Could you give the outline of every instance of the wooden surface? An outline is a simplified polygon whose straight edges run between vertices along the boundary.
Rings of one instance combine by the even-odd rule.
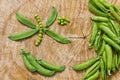
[[[0,80],[82,80],[82,76],[85,70],[84,71],[76,72],[70,67],[75,64],[81,63],[95,56],[95,53],[93,49],[88,49],[88,43],[89,35],[91,31],[91,25],[89,17],[93,15],[89,12],[87,5],[88,0],[0,0]],[[56,7],[58,11],[58,16],[64,16],[70,19],[71,23],[66,26],[62,27],[57,24],[57,20],[50,28],[50,29],[68,38],[73,42],[69,44],[61,44],[57,42],[51,38],[46,35],[44,35],[43,41],[39,47],[34,46],[34,42],[35,42],[38,36],[37,34],[34,36],[30,38],[24,40],[18,41],[17,42],[9,40],[7,37],[12,34],[18,33],[30,29],[25,26],[21,24],[17,21],[15,17],[15,13],[18,12],[31,20],[35,23],[34,14],[39,14],[41,18],[41,20],[45,23],[46,20],[50,13],[52,6]],[[56,74],[52,77],[44,77],[37,73],[31,73],[26,69],[24,65],[20,54],[20,49],[22,48],[29,51],[37,58],[41,58],[49,62],[50,63],[57,65],[65,65],[66,67],[65,71]],[[107,80],[120,80],[120,73],[119,71],[110,78]],[[120,7],[120,0],[110,0],[108,1]],[[82,37],[83,35],[87,36],[85,39],[81,38],[69,38],[72,37]]]

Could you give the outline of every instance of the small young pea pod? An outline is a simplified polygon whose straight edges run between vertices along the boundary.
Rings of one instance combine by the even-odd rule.
[[[89,0],[88,5],[89,10],[93,13],[98,16],[109,17],[109,15],[99,10],[93,5],[91,0]]]
[[[100,57],[96,57],[94,58],[93,58],[83,63],[75,65],[72,67],[74,70],[79,71],[89,67],[90,66],[100,59]]]
[[[103,39],[102,44],[101,48],[97,51],[97,54],[101,56],[104,52],[105,46],[105,41]]]
[[[120,53],[118,53],[117,56],[118,57],[117,60],[118,68],[120,64]]]
[[[106,17],[96,16],[94,16],[90,18],[94,21],[101,22],[108,22],[110,20]]]
[[[52,7],[52,10],[49,17],[48,18],[46,22],[46,26],[44,26],[48,28],[51,24],[52,25],[56,18],[58,13],[57,12],[56,8],[54,7]]]
[[[114,16],[116,20],[120,21],[120,17],[117,13],[113,7],[112,5],[109,9],[111,14],[112,14],[113,18]]]
[[[37,72],[45,76],[53,76],[55,72],[56,71],[52,71],[47,69],[40,65],[39,66],[39,62],[38,64],[36,60],[31,54],[28,54],[27,57],[31,65],[32,65],[36,68]]]
[[[40,59],[41,60],[37,60],[38,63],[46,68],[50,70],[57,71],[59,72],[64,71],[65,67],[66,66],[56,66],[52,64],[49,64],[49,63],[45,61]]]
[[[96,36],[98,32],[98,27],[96,22],[92,21],[92,30],[91,35],[89,41],[89,47],[92,47],[94,43]]]
[[[115,49],[115,50],[120,51],[120,46],[107,36],[105,35],[102,36],[102,37],[104,41],[105,41]]]
[[[84,79],[85,79],[91,76],[98,70],[99,70],[100,66],[100,64],[99,66],[100,61],[98,61],[89,68],[88,69],[85,73],[84,75]]]
[[[100,43],[102,43],[101,40],[102,42],[101,37],[100,35],[101,31],[99,32],[98,33],[95,40],[94,47],[95,50],[98,51],[102,44]]]
[[[101,58],[100,63],[101,68],[100,71],[101,69],[101,74],[102,80],[106,80],[106,67],[104,66],[106,66],[103,60],[103,58]]]
[[[31,36],[32,36],[38,32],[38,30],[36,29],[33,29],[20,33],[8,36],[8,38],[15,41],[27,38]]]
[[[32,28],[33,29],[37,28],[36,27],[36,25],[29,20],[23,16],[17,13],[16,12],[16,16],[17,20],[28,27]]]
[[[106,13],[107,9],[106,8],[103,4],[101,4],[99,0],[92,0],[93,2],[98,8],[99,9],[105,13]]]
[[[118,38],[109,28],[102,24],[100,24],[99,27],[102,31],[106,33],[111,39],[115,41],[115,42],[120,44],[120,40]]]
[[[116,57],[117,56],[113,55],[113,59],[112,66],[112,71],[115,72],[116,72],[117,68],[116,70]]]
[[[119,25],[117,23],[110,19],[110,21],[115,31],[117,36],[119,36],[120,34],[119,29],[120,31]]]
[[[98,69],[93,75],[86,79],[84,80],[97,80],[99,76],[100,73]]]
[[[66,44],[70,43],[71,41],[64,37],[60,35],[59,35],[53,31],[47,28],[44,28],[44,32],[49,36],[51,37],[57,41],[61,43]]]
[[[36,70],[34,66],[32,66],[27,58],[26,54],[27,56],[27,54],[22,48],[21,50],[21,54],[25,67],[31,72],[35,72]]]
[[[107,57],[107,63],[106,68],[107,66],[107,71],[108,75],[111,75],[111,72],[110,74],[112,67],[112,48],[108,45],[106,43],[105,48],[105,49]]]
[[[112,5],[104,0],[99,0],[100,3],[104,5],[107,9],[110,9],[108,8]]]

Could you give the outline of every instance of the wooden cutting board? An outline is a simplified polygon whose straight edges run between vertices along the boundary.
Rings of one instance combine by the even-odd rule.
[[[92,15],[89,11],[87,5],[88,0],[0,0],[0,80],[82,80],[82,77],[85,70],[78,72],[74,72],[76,71],[72,70],[71,66],[84,62],[93,57],[96,56],[94,50],[92,49],[88,49],[88,41],[91,30],[90,16],[92,16]],[[64,16],[71,19],[70,20],[71,22],[66,26],[59,26],[57,23],[57,19],[54,23],[50,28],[52,30],[64,36],[69,38],[72,42],[69,44],[61,44],[57,42],[51,38],[46,35],[45,34],[42,42],[40,46],[37,47],[33,45],[39,35],[37,34],[30,38],[19,41],[13,41],[8,39],[8,36],[12,34],[18,33],[30,29],[18,22],[15,17],[15,13],[17,12],[25,16],[31,20],[36,24],[37,24],[34,18],[34,14],[39,14],[42,21],[45,23],[46,20],[50,13],[52,6],[56,7],[58,12],[58,16]],[[37,58],[41,58],[45,60],[50,63],[57,65],[65,65],[66,67],[65,71],[58,73],[51,77],[45,77],[37,73],[31,73],[26,69],[24,65],[20,54],[20,49],[22,48],[31,52],[31,54],[35,56]],[[107,80],[120,80],[120,73],[119,71],[116,73]],[[108,1],[120,7],[120,0],[110,0]],[[82,36],[86,36],[85,38],[81,38],[79,37],[84,37]]]

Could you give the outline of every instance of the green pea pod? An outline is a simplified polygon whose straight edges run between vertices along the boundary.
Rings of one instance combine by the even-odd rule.
[[[55,72],[47,69],[40,65],[39,66],[39,62],[38,64],[36,60],[31,54],[28,54],[27,57],[29,61],[31,64],[32,65],[36,68],[37,72],[45,76],[53,76]]]
[[[117,62],[119,68],[120,62],[120,54],[118,53],[117,55],[118,59],[117,58],[118,61]]]
[[[109,7],[112,5],[109,3],[104,0],[99,0],[99,2],[105,6],[105,7],[109,9]]]
[[[32,66],[26,56],[27,53],[22,49],[21,50],[21,54],[24,64],[29,71],[31,72],[35,72],[36,71],[35,67]]]
[[[111,14],[112,14],[112,16],[116,18],[116,20],[120,21],[120,17],[114,9],[112,5],[109,9]]]
[[[49,17],[48,18],[46,22],[46,27],[50,27],[48,26],[52,25],[56,18],[58,13],[57,12],[57,11],[55,7],[52,7],[52,10]]]
[[[89,68],[88,69],[85,73],[84,75],[84,79],[85,79],[91,76],[99,69],[100,65],[99,66],[100,61],[98,61]]]
[[[115,66],[118,71],[118,57],[116,52],[115,57]]]
[[[115,50],[120,51],[120,46],[108,37],[109,36],[103,35],[102,37],[104,41],[105,41],[115,49]]]
[[[108,35],[111,39],[115,41],[115,42],[120,44],[120,40],[118,38],[109,28],[102,24],[100,24],[99,28]]]
[[[108,25],[107,27],[110,28],[111,32],[112,31],[117,37],[116,32],[113,26],[109,20]]]
[[[57,71],[59,72],[64,71],[65,67],[66,66],[57,66],[50,64],[47,62],[41,59],[36,61],[38,62],[38,63],[46,68],[50,70]]]
[[[120,15],[120,10],[117,6],[113,5],[112,5],[115,11]]]
[[[57,41],[61,43],[66,44],[70,43],[71,41],[64,37],[58,34],[51,30],[47,28],[44,28],[44,32],[49,36],[56,40]]]
[[[105,46],[105,41],[103,39],[102,44],[101,48],[97,51],[97,54],[101,56],[103,54]]]
[[[92,30],[91,35],[89,41],[89,47],[92,47],[93,45],[98,32],[98,27],[96,22],[92,21]]]
[[[112,20],[110,18],[110,21],[115,31],[117,36],[119,36],[120,34],[119,29],[120,31],[120,29],[117,23],[116,23]]]
[[[115,72],[116,72],[116,66],[115,59],[116,61],[115,57],[116,58],[114,54],[113,58],[112,67],[112,71]]]
[[[97,52],[101,46],[101,37],[99,33],[96,37],[94,45],[94,48]]]
[[[94,16],[90,18],[94,21],[101,22],[108,22],[110,20],[106,17],[96,16]]]
[[[105,49],[107,57],[107,63],[106,68],[107,66],[107,71],[108,75],[111,75],[110,72],[112,68],[112,48],[108,45],[106,43],[105,48]]]
[[[106,13],[107,9],[106,8],[103,4],[101,4],[99,0],[92,0],[97,7],[102,11]]]
[[[83,63],[75,65],[72,67],[74,70],[79,71],[89,67],[90,66],[100,59],[100,57],[96,57],[94,58],[93,58]]]
[[[17,13],[16,12],[16,17],[18,21],[27,26],[33,29],[37,28],[36,27],[36,25],[29,20],[23,16]]]
[[[101,68],[101,72],[102,80],[106,80],[106,71],[105,67],[106,69],[104,62],[102,58],[100,61]]]
[[[98,16],[109,17],[109,15],[97,9],[91,2],[91,0],[88,2],[88,7],[91,12]]]
[[[97,80],[97,79],[99,76],[99,71],[100,70],[96,71],[93,75],[86,79],[84,80]]]
[[[31,36],[38,32],[38,30],[36,29],[33,29],[20,33],[8,36],[8,38],[15,41],[19,40],[30,37]]]

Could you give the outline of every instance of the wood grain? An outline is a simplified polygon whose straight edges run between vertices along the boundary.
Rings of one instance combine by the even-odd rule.
[[[88,0],[0,0],[0,80],[82,80],[82,76],[84,72],[85,71],[78,72],[74,72],[76,71],[72,70],[71,66],[75,64],[81,63],[95,56],[95,53],[93,49],[88,49],[88,43],[89,35],[91,31],[91,25],[89,17],[93,15],[89,12],[87,5]],[[58,16],[65,16],[70,19],[71,23],[66,26],[62,27],[57,24],[57,20],[49,29],[53,30],[58,33],[67,37],[73,42],[70,44],[61,44],[57,42],[51,38],[46,35],[44,35],[43,41],[39,47],[34,46],[34,42],[35,42],[38,36],[39,35],[36,35],[30,38],[24,40],[18,41],[17,42],[9,40],[7,37],[11,34],[13,34],[21,32],[30,29],[25,26],[21,24],[17,21],[15,17],[15,13],[18,12],[31,20],[35,23],[34,14],[36,13],[40,15],[42,21],[45,23],[46,20],[50,13],[52,6],[56,7],[58,11]],[[31,73],[26,69],[24,65],[20,54],[20,49],[23,48],[29,51],[37,58],[41,58],[49,62],[50,63],[57,65],[65,65],[66,67],[65,71],[60,73],[55,74],[53,77],[45,77],[40,75],[36,73]],[[110,78],[107,80],[120,80],[120,73],[119,71]],[[110,0],[108,1],[120,7],[120,0]],[[83,35],[88,36],[84,39],[80,38],[70,38],[71,37],[82,37]]]

